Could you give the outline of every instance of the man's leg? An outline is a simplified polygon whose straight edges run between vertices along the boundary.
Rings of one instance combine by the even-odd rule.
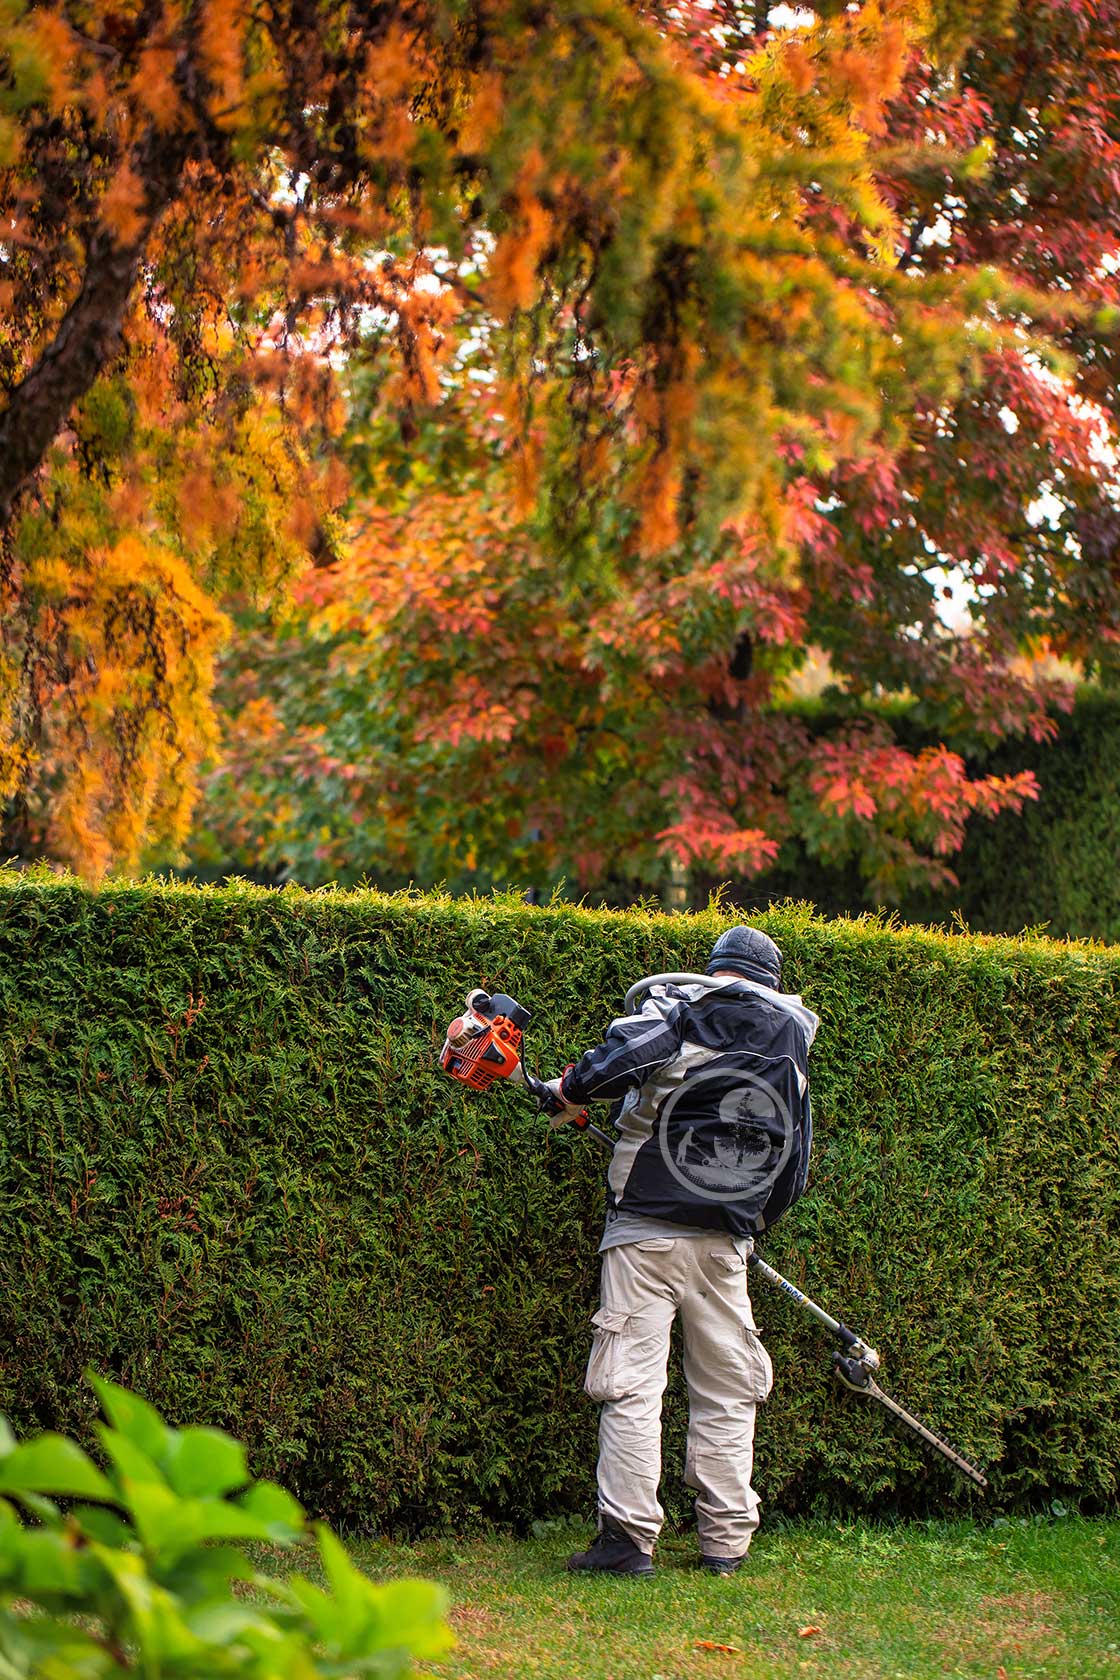
[[[737,1254],[730,1237],[715,1236],[689,1239],[692,1263],[686,1288],[682,1289],[681,1310],[684,1339],[684,1369],[689,1395],[689,1422],[685,1479],[698,1493],[696,1511],[701,1557],[726,1561],[741,1560],[758,1525],[759,1502],[751,1483],[756,1405],[769,1394],[773,1368],[757,1334],[746,1288],[746,1262]]]
[[[601,1307],[594,1317],[594,1337],[585,1386],[590,1397],[602,1401],[598,1477],[600,1522],[621,1529],[643,1553],[650,1554],[665,1516],[657,1497],[661,1457],[661,1404],[665,1385],[671,1327],[676,1308],[673,1284],[675,1250],[681,1247],[679,1240],[655,1238],[607,1250],[602,1259]]]

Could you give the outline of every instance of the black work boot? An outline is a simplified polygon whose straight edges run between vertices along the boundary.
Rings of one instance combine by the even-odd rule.
[[[652,1575],[654,1571],[652,1558],[640,1550],[623,1529],[604,1519],[599,1533],[588,1550],[570,1555],[567,1565],[568,1571],[604,1572],[619,1575]]]
[[[718,1557],[701,1554],[700,1561],[701,1566],[709,1573],[717,1575],[729,1575],[735,1573],[745,1561],[745,1555],[737,1558],[730,1558]]]

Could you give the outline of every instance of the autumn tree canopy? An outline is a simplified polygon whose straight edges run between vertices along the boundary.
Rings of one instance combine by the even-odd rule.
[[[210,817],[266,854],[315,824],[323,857],[353,832],[372,867],[648,873],[668,853],[725,869],[759,867],[793,831],[889,884],[952,853],[966,816],[1028,797],[1026,782],[970,781],[954,754],[910,755],[861,718],[870,695],[908,690],[940,721],[990,734],[1048,729],[1047,692],[1020,674],[1019,655],[1042,644],[1090,663],[1107,657],[1119,628],[1111,433],[1115,392],[1117,7],[1104,3],[926,4],[892,0],[800,10],[573,0],[568,4],[75,4],[22,8],[7,0],[0,100],[0,510],[4,520],[0,772],[9,835],[96,871],[186,838],[203,762],[217,750],[213,665],[232,612],[267,607],[268,631],[234,650],[225,772]],[[815,738],[775,703],[809,644],[827,648],[852,724]],[[937,597],[951,586],[973,601],[971,634],[949,633]]]

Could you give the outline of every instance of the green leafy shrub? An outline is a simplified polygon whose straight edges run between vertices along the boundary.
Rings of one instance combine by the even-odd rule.
[[[0,1418],[0,1674],[7,1680],[33,1675],[40,1680],[102,1680],[138,1672],[154,1680],[210,1680],[223,1675],[245,1680],[369,1675],[391,1679],[413,1673],[412,1657],[437,1657],[451,1642],[442,1590],[431,1582],[407,1579],[376,1586],[357,1569],[328,1527],[317,1525],[318,1552],[328,1585],[325,1591],[298,1574],[284,1579],[260,1575],[234,1540],[292,1546],[304,1533],[304,1512],[277,1484],[250,1480],[244,1448],[228,1435],[209,1428],[170,1429],[143,1399],[113,1384],[93,1379],[109,1423],[96,1431],[109,1468],[103,1473],[74,1441],[49,1432],[18,1445],[5,1419]]]
[[[636,976],[702,965],[727,913],[681,916],[360,893],[122,884],[91,893],[70,880],[0,875],[0,1406],[20,1423],[90,1438],[93,1408],[81,1373],[92,1366],[141,1392],[168,1417],[229,1428],[248,1444],[251,1464],[348,1532],[529,1521],[592,1506],[596,1409],[580,1392],[597,1277],[603,1159],[584,1138],[548,1130],[513,1089],[477,1096],[454,1085],[435,1065],[444,1027],[470,985],[504,986],[532,1009],[528,1061],[551,1074],[600,1036]],[[992,1509],[1113,1501],[1120,1481],[1120,951],[1041,940],[955,938],[868,921],[827,923],[789,905],[757,917],[786,952],[784,978],[823,1018],[811,1061],[817,1134],[809,1193],[766,1242],[766,1258],[868,1335],[885,1356],[884,1381],[992,1473]],[[760,1422],[756,1478],[767,1509],[938,1511],[973,1498],[948,1470],[832,1378],[827,1344],[791,1303],[757,1283],[754,1301],[778,1374]],[[671,1450],[679,1453],[681,1396],[670,1398]]]

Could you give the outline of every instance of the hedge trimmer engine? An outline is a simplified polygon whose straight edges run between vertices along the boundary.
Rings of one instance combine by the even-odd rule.
[[[525,1067],[523,1052],[524,1033],[531,1013],[507,994],[476,989],[467,994],[464,1011],[448,1025],[439,1060],[442,1068],[458,1081],[477,1091],[488,1091],[498,1080],[507,1080],[514,1085],[525,1087],[537,1100],[538,1110],[553,1118],[566,1111],[545,1082],[536,1079]],[[590,1132],[610,1148],[614,1147],[607,1135],[591,1124],[586,1108],[568,1120],[577,1130]]]
[[[520,1084],[524,1076],[522,1053],[524,1032],[531,1014],[511,997],[502,993],[489,994],[476,988],[467,995],[464,1012],[448,1025],[439,1064],[454,1078],[476,1090],[485,1091],[498,1079],[512,1079]]]

